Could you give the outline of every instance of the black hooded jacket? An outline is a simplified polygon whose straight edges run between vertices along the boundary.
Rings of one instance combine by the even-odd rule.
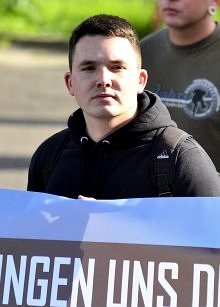
[[[96,143],[86,134],[86,128],[83,114],[80,108],[70,116],[68,123],[69,130],[64,130],[67,135],[67,141],[53,170],[47,167],[46,162],[50,158],[49,153],[54,151],[59,140],[64,137],[64,131],[57,133],[42,143],[33,156],[29,169],[28,190],[44,192],[74,198],[80,195],[102,199],[112,199],[146,197],[154,197],[158,195],[152,175],[152,146],[160,128],[177,125],[171,119],[168,110],[156,95],[150,92],[138,95],[138,113],[137,117],[104,139]],[[172,196],[220,196],[220,180],[212,162],[206,152],[190,137],[181,144],[175,159],[175,175],[172,188]]]

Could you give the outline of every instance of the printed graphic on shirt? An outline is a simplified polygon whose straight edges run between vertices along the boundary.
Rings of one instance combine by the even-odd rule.
[[[155,92],[160,96],[162,100],[166,105],[167,107],[171,107],[182,108],[185,113],[191,118],[195,120],[203,119],[211,117],[217,112],[219,111],[220,107],[220,95],[218,90],[215,85],[211,82],[205,79],[195,79],[192,84],[191,84],[182,92],[178,92],[172,89],[170,90],[163,90],[161,85],[157,85]]]

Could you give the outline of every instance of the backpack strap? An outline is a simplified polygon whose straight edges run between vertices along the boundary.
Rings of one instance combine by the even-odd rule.
[[[154,177],[155,183],[157,187],[159,197],[172,197],[172,183],[174,178],[175,172],[175,157],[174,153],[181,142],[191,136],[184,131],[176,127],[169,126],[159,131],[159,133],[155,139],[153,146],[153,157]]]

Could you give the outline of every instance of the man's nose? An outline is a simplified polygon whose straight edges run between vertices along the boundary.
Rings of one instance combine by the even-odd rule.
[[[103,68],[101,68],[98,74],[97,79],[96,85],[98,88],[105,87],[103,88],[107,87],[111,87],[112,85],[111,72],[105,67]]]

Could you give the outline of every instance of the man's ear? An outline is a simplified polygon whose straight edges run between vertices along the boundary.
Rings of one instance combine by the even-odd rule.
[[[138,92],[138,94],[142,93],[143,92],[145,87],[147,83],[148,77],[147,71],[144,69],[140,69],[139,76]]]
[[[70,95],[73,96],[74,96],[74,91],[72,85],[72,81],[71,72],[67,72],[64,74],[64,78],[66,86]]]

